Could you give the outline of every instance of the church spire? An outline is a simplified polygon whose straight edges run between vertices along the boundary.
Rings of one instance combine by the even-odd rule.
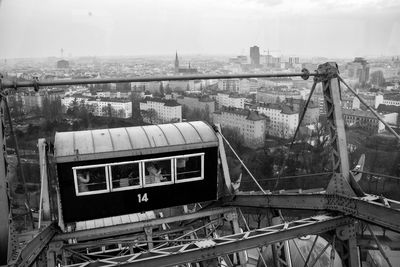
[[[179,61],[177,52],[176,50],[175,65],[175,73],[178,73],[179,71]]]

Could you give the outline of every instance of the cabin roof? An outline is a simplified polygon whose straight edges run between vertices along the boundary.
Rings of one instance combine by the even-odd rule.
[[[64,132],[57,132],[55,136],[55,162],[60,163],[123,157],[130,156],[153,154],[216,146],[218,145],[218,140],[215,132],[211,126],[204,122],[200,121],[186,122],[166,124],[118,128]]]

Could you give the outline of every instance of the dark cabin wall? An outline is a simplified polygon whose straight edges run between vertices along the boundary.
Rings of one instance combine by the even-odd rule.
[[[57,164],[57,171],[60,190],[63,218],[65,223],[88,220],[146,211],[199,202],[213,200],[217,199],[217,175],[218,153],[218,147],[206,148],[140,156],[75,162]],[[90,165],[111,163],[174,156],[195,153],[205,153],[204,160],[204,180],[168,185],[114,192],[82,196],[76,196],[75,191],[72,167]],[[142,195],[147,193],[148,201],[139,203],[138,198],[138,194]]]

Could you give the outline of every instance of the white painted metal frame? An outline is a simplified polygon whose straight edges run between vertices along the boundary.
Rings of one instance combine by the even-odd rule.
[[[188,154],[176,156],[164,157],[158,158],[154,158],[143,160],[120,162],[103,164],[89,165],[82,166],[72,167],[73,171],[75,192],[77,196],[81,196],[99,194],[105,193],[122,191],[135,189],[152,187],[182,183],[191,182],[193,181],[204,180],[204,159],[205,153],[195,153],[193,154]],[[76,170],[81,170],[94,168],[98,168],[103,166],[105,169],[105,173],[107,189],[102,190],[98,190],[83,192],[79,192],[79,189]],[[139,164],[139,178],[140,182],[139,185],[136,185],[118,188],[113,188],[112,181],[112,172],[111,170],[112,166],[125,165],[128,164]],[[145,165],[147,162],[158,161],[162,160],[171,160],[171,181],[162,182],[158,183],[146,184],[145,179]],[[195,157],[200,155],[201,159],[201,176],[199,177],[185,179],[179,180],[177,178],[176,160],[180,158],[186,158]]]
[[[144,160],[141,160],[142,170],[142,178],[143,188],[153,187],[167,185],[174,184],[174,175],[175,177],[174,168],[174,156],[170,156],[172,157],[153,158]],[[146,163],[156,161],[161,161],[163,160],[170,160],[171,175],[171,179],[172,180],[163,182],[148,184],[146,184],[145,165]]]
[[[143,183],[142,180],[142,166],[141,161],[129,161],[127,162],[120,162],[116,163],[108,164],[107,168],[109,172],[109,176],[110,182],[109,180],[110,186],[110,191],[113,192],[123,191],[128,190],[142,188]],[[124,165],[128,165],[129,164],[138,164],[139,170],[139,185],[135,185],[122,187],[114,188],[113,185],[112,172],[111,168],[114,166]]]
[[[182,183],[194,181],[203,180],[204,178],[204,157],[205,153],[198,153],[194,154],[191,154],[179,156],[174,158],[175,172],[175,183]],[[189,178],[185,179],[178,180],[177,169],[177,162],[176,164],[177,159],[184,158],[196,157],[199,156],[201,157],[201,173],[200,177]]]
[[[74,181],[75,191],[77,196],[83,196],[87,195],[100,194],[110,192],[110,188],[109,175],[107,168],[107,164],[99,164],[97,165],[91,165],[83,166],[73,167]],[[103,190],[96,190],[84,192],[79,192],[78,182],[77,175],[76,171],[79,170],[91,169],[96,168],[101,168],[99,167],[104,167],[105,177],[106,186],[107,188]]]

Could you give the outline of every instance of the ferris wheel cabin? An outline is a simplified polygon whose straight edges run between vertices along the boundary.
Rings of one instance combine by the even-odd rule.
[[[69,132],[57,132],[55,138],[55,158],[60,196],[62,218],[64,223],[69,223],[134,213],[199,202],[216,200],[217,194],[218,139],[213,128],[205,122],[198,121],[158,125]]]

